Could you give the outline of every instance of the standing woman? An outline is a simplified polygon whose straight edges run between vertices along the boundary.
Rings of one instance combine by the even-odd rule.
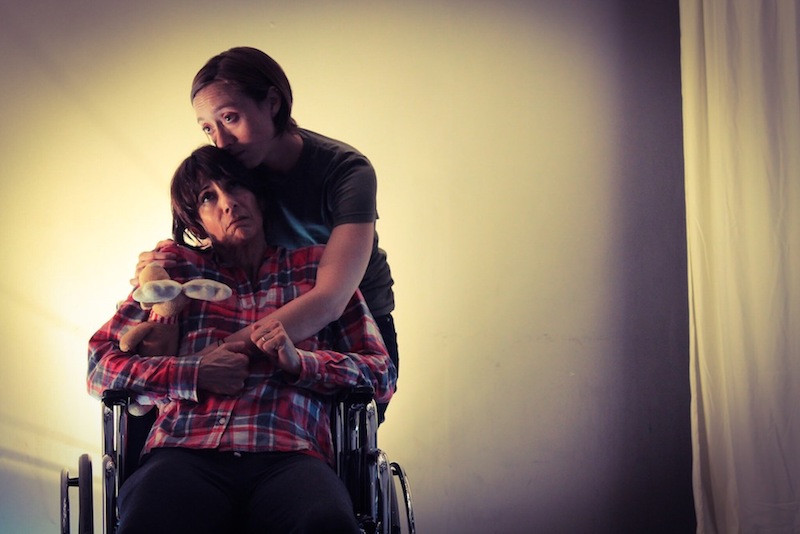
[[[254,169],[263,180],[268,193],[266,214],[267,242],[290,249],[316,244],[327,245],[319,266],[315,288],[272,314],[284,324],[290,339],[298,342],[311,336],[339,317],[356,289],[360,289],[378,325],[395,366],[399,366],[396,333],[391,313],[394,309],[393,282],[385,252],[378,246],[375,172],[368,159],[351,146],[299,127],[291,116],[292,94],[288,79],[279,64],[262,51],[248,47],[236,47],[211,58],[196,75],[192,84],[191,99],[198,123],[213,144],[228,151],[247,167]],[[166,254],[151,252],[140,255],[139,268],[154,260],[168,263],[172,258]],[[248,339],[248,333],[242,332],[227,339]],[[380,420],[384,419],[385,405],[379,405]]]

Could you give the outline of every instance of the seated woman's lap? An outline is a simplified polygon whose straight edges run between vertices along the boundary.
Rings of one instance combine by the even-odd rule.
[[[350,532],[358,533],[359,529],[354,516],[352,502],[344,484],[326,463],[307,455],[295,453],[259,477],[253,477],[257,485],[250,493],[244,517],[248,518],[244,532],[264,533],[263,525],[270,525],[268,532],[344,533]]]
[[[327,464],[308,455],[296,453],[266,453],[237,455],[212,451],[193,451],[182,449],[163,449],[150,454],[142,465],[122,487],[119,495],[120,521],[119,534],[128,534],[168,532],[215,533],[226,532],[358,532],[349,496],[342,482]]]

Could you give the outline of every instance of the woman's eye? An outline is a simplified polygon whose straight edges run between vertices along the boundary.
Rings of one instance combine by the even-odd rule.
[[[213,193],[209,192],[204,192],[200,194],[199,198],[200,204],[206,203],[212,200],[213,200]]]

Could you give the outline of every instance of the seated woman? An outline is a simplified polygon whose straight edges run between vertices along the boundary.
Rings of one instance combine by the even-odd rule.
[[[166,270],[179,284],[200,277],[228,284],[234,295],[220,302],[191,301],[177,318],[181,330],[178,353],[147,357],[121,352],[118,341],[126,331],[151,317],[130,296],[89,342],[88,390],[98,398],[108,389],[122,389],[157,402],[160,409],[143,451],[141,467],[122,485],[119,498],[120,534],[170,532],[358,532],[348,492],[329,464],[333,461],[329,417],[333,394],[360,384],[372,386],[378,401],[388,401],[395,388],[396,372],[378,329],[359,292],[353,296],[340,319],[296,346],[278,321],[260,321],[252,329],[249,341],[223,342],[228,335],[254,323],[311,288],[323,249],[320,245],[289,251],[265,245],[262,209],[255,193],[257,181],[231,155],[208,145],[197,150],[179,166],[171,183],[175,243],[204,242],[206,247],[167,246],[178,260]]]

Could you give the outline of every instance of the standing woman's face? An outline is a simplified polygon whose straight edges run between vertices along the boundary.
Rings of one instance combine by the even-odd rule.
[[[280,102],[271,91],[267,99],[260,103],[242,94],[239,90],[224,82],[213,82],[198,92],[192,102],[198,123],[214,145],[227,151],[236,157],[246,168],[254,168],[263,162],[271,151],[275,149],[276,130],[272,119],[279,109]]]

